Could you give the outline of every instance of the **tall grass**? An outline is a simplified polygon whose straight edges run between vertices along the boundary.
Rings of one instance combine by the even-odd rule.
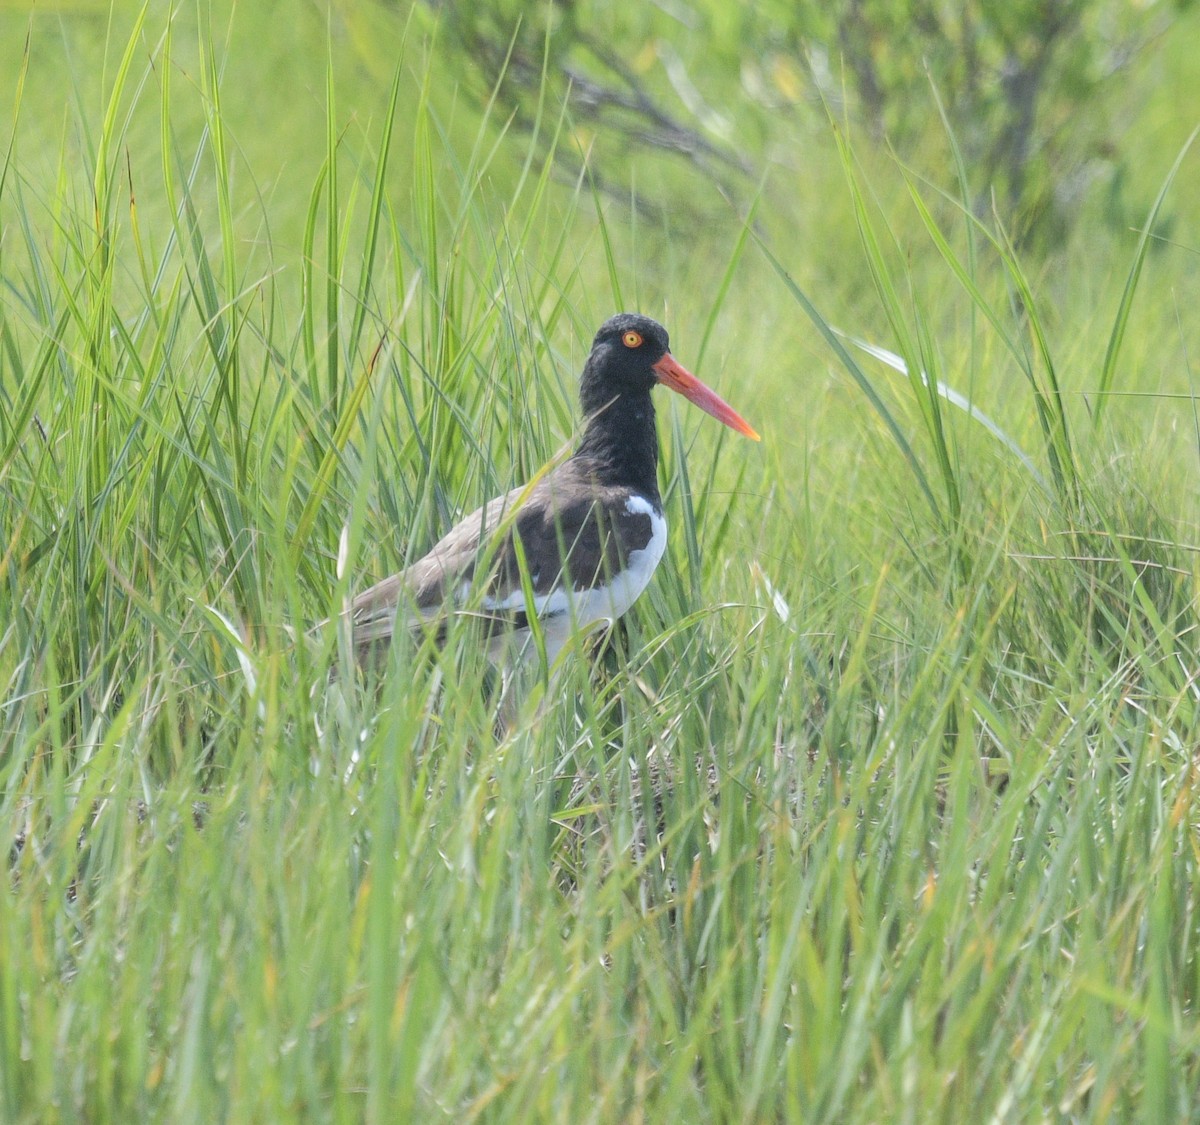
[[[863,239],[856,271],[892,336],[880,340],[816,299],[774,233],[790,214],[768,184],[752,218],[692,241],[690,262],[674,263],[669,233],[647,230],[534,160],[535,140],[509,130],[499,96],[479,118],[457,104],[422,25],[373,8],[364,50],[393,35],[386,79],[360,80],[331,37],[310,86],[322,116],[295,143],[310,159],[264,177],[239,113],[241,36],[263,45],[253,66],[270,68],[267,26],[240,11],[224,30],[182,10],[168,22],[151,5],[123,32],[96,120],[81,96],[48,179],[20,117],[0,181],[0,683],[0,843],[9,859],[0,908],[0,1117],[7,1121],[136,1120],[845,1121],[1062,1120],[1187,1119],[1197,1113],[1195,772],[1194,511],[1182,468],[1071,412],[1076,390],[1152,389],[1121,355],[1179,359],[1179,343],[1140,335],[1138,304],[1121,300],[1101,381],[1053,342],[1090,324],[1091,309],[1048,310],[1011,247],[898,167],[916,218],[903,233],[887,230],[877,183],[844,152],[848,185],[835,213]],[[558,679],[534,685],[507,733],[496,734],[490,673],[463,629],[442,650],[401,645],[371,691],[348,674],[332,627],[298,639],[364,585],[418,555],[462,512],[534,473],[576,436],[575,377],[596,324],[633,293],[645,311],[667,316],[677,354],[752,415],[766,448],[735,447],[702,418],[659,404],[670,549],[653,587],[603,651],[572,654]],[[830,323],[900,357],[900,391],[869,374]],[[804,361],[784,329],[800,302],[833,352]],[[1144,242],[1134,252],[1129,293],[1156,283]],[[573,144],[572,123],[546,104],[537,128]],[[263,109],[281,131],[294,106]]]

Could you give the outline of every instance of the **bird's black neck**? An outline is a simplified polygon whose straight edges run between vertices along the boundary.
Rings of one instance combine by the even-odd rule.
[[[588,422],[575,458],[589,461],[589,469],[601,484],[631,487],[657,506],[659,499],[657,472],[658,449],[655,412],[649,389],[641,392],[622,393],[603,401],[590,401],[585,390],[583,408]]]

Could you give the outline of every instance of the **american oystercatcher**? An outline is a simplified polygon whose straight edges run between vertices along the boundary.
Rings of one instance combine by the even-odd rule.
[[[658,445],[651,389],[661,382],[733,429],[757,441],[760,437],[733,409],[671,356],[666,329],[648,317],[626,313],[609,318],[597,332],[581,378],[581,399],[587,425],[576,453],[530,485],[512,490],[465,518],[420,560],[355,597],[348,610],[357,658],[367,664],[378,659],[398,629],[436,628],[443,633],[448,615],[460,612],[478,620],[488,639],[491,660],[514,651],[525,659],[538,650],[530,642],[530,612],[538,619],[548,664],[552,663],[573,632],[610,624],[624,614],[645,589],[665,550],[667,533],[657,479]]]

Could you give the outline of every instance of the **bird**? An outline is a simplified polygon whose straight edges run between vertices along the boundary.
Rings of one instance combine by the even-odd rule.
[[[346,610],[358,664],[376,667],[399,630],[435,630],[442,641],[454,614],[475,618],[487,642],[489,661],[503,662],[506,652],[527,663],[537,651],[530,616],[536,617],[546,663],[550,667],[573,635],[612,625],[643,594],[666,549],[667,529],[657,477],[658,443],[652,389],[665,385],[737,432],[758,442],[760,436],[737,412],[673,357],[666,328],[648,316],[623,312],[605,321],[596,334],[579,383],[585,428],[573,454],[527,484],[501,495],[462,520],[417,562],[355,596]]]

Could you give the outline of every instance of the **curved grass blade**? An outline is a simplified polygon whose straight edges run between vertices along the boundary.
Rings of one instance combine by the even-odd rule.
[[[858,385],[889,430],[905,458],[935,517],[941,522],[942,512],[919,460],[893,414],[880,397],[865,374],[841,342],[836,331],[828,324],[768,247],[762,237],[755,230],[750,231],[763,253],[788,290],[832,348],[846,370]]]
[[[1198,125],[1188,137],[1181,148],[1158,193],[1143,225],[1109,340],[1101,372],[1093,418],[1093,427],[1099,427],[1107,402],[1107,395],[1115,375],[1117,361],[1135,294],[1156,221],[1166,197],[1184,159],[1200,132]]]
[[[993,420],[965,396],[940,380],[935,380],[933,386],[939,396],[963,411],[1006,447],[1026,469],[1042,489],[1049,495],[1049,485],[1020,445]],[[853,345],[901,374],[909,375],[908,367],[903,358],[895,353],[851,335],[831,326],[833,331]],[[918,373],[920,379],[926,386],[930,385],[928,374],[923,370]]]

